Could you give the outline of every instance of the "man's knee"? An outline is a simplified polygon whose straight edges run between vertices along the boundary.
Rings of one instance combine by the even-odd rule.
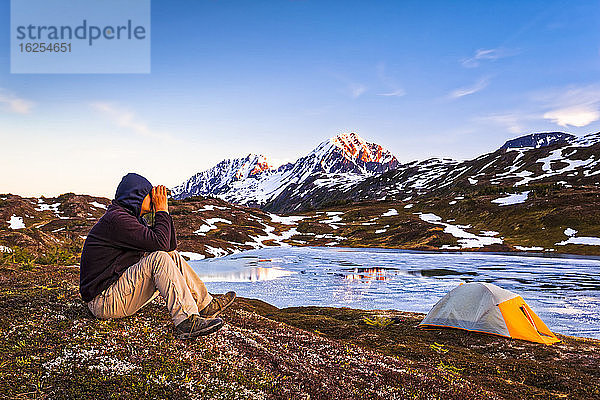
[[[179,252],[178,254],[177,250],[174,250],[167,252],[170,256],[171,258],[175,260],[176,258],[180,257]]]
[[[168,257],[170,258],[169,252],[160,250],[156,250],[158,251],[149,252],[148,257],[161,258]]]
[[[166,251],[154,251],[149,254],[148,257],[151,261],[152,267],[161,267],[165,268],[176,266],[172,257],[170,253]]]

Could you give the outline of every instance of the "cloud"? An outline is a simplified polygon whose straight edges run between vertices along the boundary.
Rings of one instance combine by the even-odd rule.
[[[494,61],[499,59],[504,58],[517,54],[517,52],[501,48],[492,48],[490,49],[478,49],[473,56],[461,60],[462,65],[467,68],[474,68],[479,66],[482,61]]]
[[[123,109],[111,103],[105,102],[95,102],[91,104],[92,108],[107,116],[111,122],[120,127],[128,129],[141,136],[149,138],[170,141],[176,141],[171,135],[164,133],[152,131],[147,124],[142,121],[132,112]]]
[[[565,128],[569,126],[580,127],[586,126],[600,119],[600,112],[596,109],[584,107],[571,107],[569,108],[559,109],[547,112],[543,115],[544,119],[548,119],[554,123]]]
[[[546,120],[564,128],[573,127],[584,127],[600,119],[600,83],[584,86],[571,86],[559,88],[546,89],[528,94],[522,102],[513,110],[472,118],[477,122],[490,122],[505,127],[510,133],[522,133],[528,130],[534,129]]]
[[[329,71],[328,74],[343,85],[340,92],[351,97],[351,98],[355,99],[363,95],[367,91],[368,87],[364,84],[356,81],[337,71]]]
[[[539,120],[541,116],[537,114],[527,114],[519,112],[508,112],[506,113],[493,114],[474,118],[475,121],[490,122],[505,127],[510,132],[516,134],[522,134],[526,129],[525,125],[526,121]]]
[[[382,93],[378,93],[377,96],[394,97],[400,97],[406,94],[405,90],[392,78],[387,75],[386,70],[386,64],[382,62],[382,63],[377,64],[377,74],[380,81],[384,83],[389,89]]]
[[[355,99],[359,97],[367,91],[367,87],[365,85],[358,83],[349,83],[348,85],[348,89],[350,93],[351,97]]]
[[[390,92],[384,93],[380,93],[376,95],[381,96],[398,97],[403,96],[407,93],[402,89],[397,89],[397,90]]]
[[[448,96],[453,99],[462,97],[476,93],[482,90],[489,85],[489,78],[482,78],[474,84],[470,86],[466,87],[458,88],[452,91]]]
[[[562,127],[574,126],[572,127],[581,127],[586,126],[600,119],[600,85],[596,84],[585,86],[570,86],[566,88],[554,89],[535,94],[533,98],[544,105],[545,111],[542,117]]]
[[[8,112],[20,114],[28,114],[31,110],[34,105],[34,103],[30,101],[20,98],[13,94],[5,90],[0,88],[0,102]]]

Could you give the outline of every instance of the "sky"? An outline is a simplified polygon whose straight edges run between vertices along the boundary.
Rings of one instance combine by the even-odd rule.
[[[433,157],[468,159],[495,150],[509,139],[533,132],[561,131],[579,135],[600,131],[600,1],[409,1],[295,0],[289,1],[151,0],[151,72],[147,74],[10,74],[10,29],[0,29],[0,192],[31,196],[54,196],[68,191],[112,198],[122,176],[129,172],[141,173],[155,185],[173,186],[226,158],[242,157],[250,153],[264,154],[275,166],[307,154],[321,142],[339,133],[352,131],[389,149],[402,162]],[[10,26],[10,2],[0,2],[0,27]]]

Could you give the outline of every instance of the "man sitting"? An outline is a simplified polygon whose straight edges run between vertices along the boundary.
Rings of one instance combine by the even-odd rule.
[[[154,299],[159,294],[164,297],[176,327],[176,337],[184,339],[214,333],[222,327],[223,319],[215,317],[235,300],[235,292],[231,291],[218,298],[209,294],[204,284],[183,257],[175,250],[177,246],[175,230],[172,218],[168,212],[167,189],[162,185],[153,187],[147,179],[135,173],[129,173],[123,177],[116,191],[115,197],[106,212],[92,228],[85,241],[81,256],[80,273],[80,293],[93,315],[100,319],[119,318],[131,315]],[[142,216],[154,209],[154,225],[150,228]]]

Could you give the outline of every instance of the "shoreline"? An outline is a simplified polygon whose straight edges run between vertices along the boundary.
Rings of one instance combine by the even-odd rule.
[[[538,257],[529,254],[525,256],[509,253],[469,253],[423,251],[381,248],[332,247],[316,246],[276,246],[244,251],[226,256],[201,260],[191,260],[190,263],[213,290],[222,290],[231,282],[232,288],[244,296],[248,295],[280,307],[338,307],[358,309],[366,311],[394,311],[420,313],[425,316],[436,301],[461,282],[478,281],[492,282],[503,281],[499,285],[520,295],[527,301],[554,332],[570,336],[600,340],[600,332],[594,323],[597,318],[592,317],[586,322],[580,322],[571,316],[568,307],[574,307],[581,312],[585,311],[578,302],[577,280],[569,281],[570,295],[556,287],[557,291],[567,296],[564,303],[542,294],[536,294],[537,288],[554,282],[554,275],[563,271],[589,271],[591,275],[600,265],[600,260],[577,257]],[[310,276],[321,274],[322,267],[329,271],[345,273],[343,267],[338,271],[336,265],[350,261],[355,271],[346,272],[364,282],[384,276],[391,281],[390,289],[367,289],[361,285],[352,287],[365,292],[358,297],[345,302],[329,294],[343,289],[347,285],[337,283],[322,275],[322,280],[313,285]],[[284,269],[289,275],[303,272],[291,281],[280,278],[266,286],[246,286],[243,281],[253,274],[253,267]],[[397,279],[409,279],[393,277],[387,273],[413,276],[417,279],[431,276],[439,278],[427,284],[420,294],[409,294],[420,305],[414,305],[403,300],[403,289],[398,286]],[[521,284],[511,277],[523,269],[512,265],[522,265],[528,272],[526,276],[531,277],[536,265],[550,269],[545,278],[537,283]],[[272,292],[285,291],[290,282],[304,282],[316,288],[323,287],[323,296],[311,296],[312,291],[301,290],[293,296],[273,296]],[[491,266],[504,263],[506,271],[501,273],[489,273],[487,266]],[[367,297],[383,290],[386,297],[374,302]],[[427,274],[428,269],[447,272],[434,275]],[[597,291],[592,288],[589,295],[597,299]],[[294,261],[289,265],[281,260],[287,257]],[[225,276],[218,273],[221,267],[228,271]],[[473,267],[460,267],[465,262],[474,265]],[[214,276],[223,278],[215,281]],[[274,278],[263,278],[269,281]]]
[[[329,249],[347,249],[351,250],[362,249],[392,250],[395,252],[399,252],[415,254],[478,254],[495,255],[540,258],[582,259],[587,260],[600,261],[600,255],[591,255],[572,253],[548,252],[541,252],[511,251],[507,252],[487,250],[454,250],[442,249],[438,250],[420,249],[406,249],[390,247],[382,247],[360,246],[349,247],[345,246],[319,246],[290,244],[290,247],[303,247]],[[246,250],[237,253],[233,253],[223,256],[219,256],[219,258],[234,254],[241,254],[248,251],[267,249],[273,247],[287,247],[285,246],[267,246],[262,248]]]
[[[297,308],[321,308],[342,309],[360,312],[365,312],[382,314],[389,313],[402,313],[411,314],[418,316],[422,319],[428,314],[424,312],[420,312],[396,309],[392,308],[384,309],[364,308],[344,306],[314,305],[305,304],[305,305],[283,307],[279,307],[264,300],[254,297],[248,298],[241,296],[238,297],[243,298],[248,300],[262,302],[268,305],[268,306],[277,308],[281,310]],[[553,331],[557,336],[580,340],[589,340],[597,342],[600,344],[600,332],[598,333],[599,337],[592,337],[571,335]],[[79,265],[65,265],[60,267],[58,268],[79,269]],[[209,261],[216,258],[208,258],[203,260],[193,260],[195,262]],[[222,258],[227,256],[215,257],[218,258]],[[250,252],[255,250],[246,250]],[[255,249],[259,251],[262,249]]]
[[[600,340],[558,335],[562,341],[549,346],[466,331],[415,328],[423,314],[390,310],[363,310],[344,307],[321,307],[313,306],[278,308],[261,300],[240,297],[223,313],[224,327],[216,333],[193,341],[182,341],[174,339],[172,322],[160,297],[130,317],[104,321],[93,318],[78,294],[78,269],[66,266],[0,266],[0,333],[4,338],[0,343],[0,390],[8,397],[49,398],[103,398],[108,393],[118,393],[128,398],[223,399],[245,398],[252,399],[401,399],[405,398],[476,399],[568,398],[585,399],[600,396]]]

